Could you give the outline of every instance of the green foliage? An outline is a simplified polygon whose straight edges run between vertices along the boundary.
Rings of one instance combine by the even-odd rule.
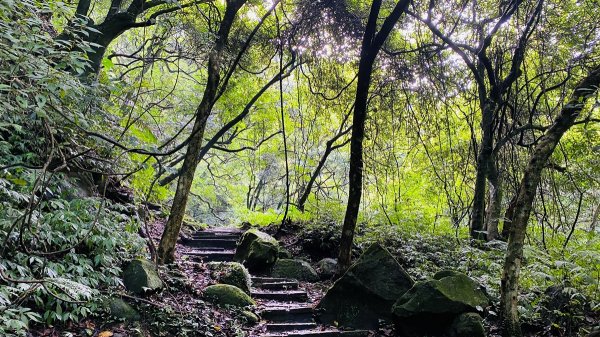
[[[2,322],[0,330],[22,333],[27,326],[27,319],[48,324],[79,320],[97,309],[97,305],[91,300],[99,295],[99,291],[120,286],[121,261],[140,252],[144,242],[136,234],[137,225],[132,225],[133,219],[120,213],[96,198],[75,198],[71,200],[54,198],[40,201],[40,207],[32,211],[27,218],[21,202],[30,198],[25,192],[32,187],[28,184],[20,187],[9,182],[5,179],[0,179],[0,241],[4,243],[0,262],[0,270],[7,280],[0,284],[0,307],[8,312],[8,319]],[[71,191],[63,190],[60,177],[55,177],[46,188],[47,195],[64,195]],[[37,173],[25,171],[24,178],[33,178]],[[21,319],[22,324],[18,327],[14,319]],[[27,242],[26,250],[19,242]]]

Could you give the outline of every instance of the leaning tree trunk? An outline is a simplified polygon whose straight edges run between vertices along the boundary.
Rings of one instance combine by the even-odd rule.
[[[552,125],[540,139],[535,148],[526,168],[515,200],[508,239],[508,243],[501,283],[501,312],[504,337],[518,337],[522,336],[517,308],[518,302],[518,285],[523,249],[527,226],[535,194],[541,179],[541,173],[564,133],[572,126],[582,110],[587,98],[595,94],[600,84],[600,67],[596,67],[590,74],[577,85],[570,99],[562,109]]]
[[[363,167],[363,142],[365,131],[365,124],[367,112],[367,104],[373,66],[378,53],[395,25],[408,6],[411,0],[402,0],[397,3],[393,10],[383,23],[380,29],[377,33],[377,23],[382,0],[374,0],[371,6],[369,17],[361,45],[361,53],[357,81],[357,87],[350,145],[349,193],[346,211],[343,225],[338,258],[339,262],[339,271],[345,271],[351,264],[351,252],[362,193]]]
[[[159,244],[157,262],[161,264],[173,262],[176,243],[182,224],[190,191],[198,162],[197,158],[201,148],[205,126],[214,104],[220,78],[220,67],[223,53],[234,19],[246,0],[227,1],[227,7],[217,35],[215,46],[209,57],[208,66],[208,78],[202,100],[196,111],[196,117],[185,156],[172,205],[170,214]]]
[[[323,168],[324,167],[329,156],[334,150],[347,144],[347,142],[343,142],[342,144],[338,145],[333,145],[340,137],[346,134],[348,130],[344,131],[341,131],[337,134],[331,139],[326,142],[326,148],[317,166],[314,170],[307,184],[302,191],[302,192],[296,203],[296,207],[303,212],[305,211],[305,205],[311,192],[313,187]]]

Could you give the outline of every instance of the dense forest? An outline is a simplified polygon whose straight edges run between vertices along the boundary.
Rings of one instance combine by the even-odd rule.
[[[600,3],[596,0],[90,0],[0,0],[0,336],[497,336],[600,336]],[[318,322],[268,318],[285,304],[301,298]],[[219,294],[221,284],[232,285],[245,301],[241,306]],[[142,276],[147,282],[136,290],[130,284]]]

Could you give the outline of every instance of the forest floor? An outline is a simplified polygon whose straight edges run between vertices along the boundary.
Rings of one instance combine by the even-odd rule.
[[[206,264],[189,259],[186,254],[190,249],[179,242],[177,246],[176,263],[160,270],[166,285],[165,290],[147,297],[141,298],[121,293],[122,298],[132,305],[141,313],[142,319],[138,323],[119,322],[107,316],[97,316],[64,326],[46,327],[31,330],[30,336],[50,337],[69,336],[106,337],[177,336],[206,336],[223,337],[260,336],[265,330],[264,321],[254,326],[248,324],[241,312],[234,309],[221,309],[204,302],[202,298],[202,292],[205,287],[215,282]],[[326,257],[332,257],[337,240],[334,234],[300,229],[297,224],[288,224],[284,226],[270,226],[262,229],[278,239],[281,245],[291,252],[294,257],[300,257],[313,261]],[[403,248],[391,244],[387,245],[403,266],[414,273],[423,271],[415,268],[415,255],[434,262],[434,269],[449,262],[442,260],[436,260],[437,251],[421,242],[395,243]],[[328,280],[314,283],[302,283],[300,288],[306,290],[309,298],[308,303],[317,303],[332,283]],[[552,326],[525,326],[527,336],[572,336],[552,331]],[[164,226],[164,220],[157,220],[148,225],[150,236],[157,245]],[[499,336],[497,321],[492,318],[485,321],[489,337]],[[394,332],[392,326],[384,326],[379,331],[373,332],[372,336],[393,336]],[[588,325],[594,325],[598,320],[597,313],[587,313],[585,319]]]

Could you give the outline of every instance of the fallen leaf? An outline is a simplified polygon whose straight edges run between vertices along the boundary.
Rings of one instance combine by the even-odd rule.
[[[113,335],[114,334],[110,331],[102,331],[104,332],[99,332],[101,333],[97,336],[100,337],[112,337]]]

